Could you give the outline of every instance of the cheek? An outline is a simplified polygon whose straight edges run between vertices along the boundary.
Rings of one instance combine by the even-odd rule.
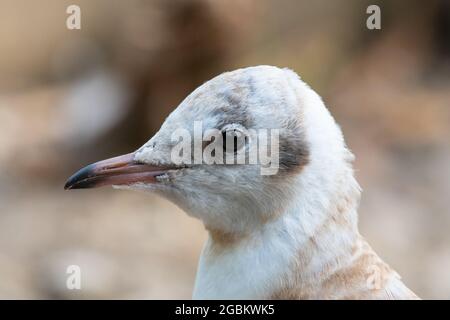
[[[172,186],[187,196],[210,202],[210,205],[214,205],[214,202],[229,200],[237,201],[241,198],[245,201],[249,199],[256,201],[258,196],[264,195],[263,181],[264,177],[254,173],[256,169],[249,166],[244,167],[230,166],[226,167],[222,166],[206,166],[201,168],[188,169],[178,173],[171,178]]]

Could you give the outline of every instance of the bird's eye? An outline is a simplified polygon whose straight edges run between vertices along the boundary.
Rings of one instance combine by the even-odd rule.
[[[243,132],[238,129],[234,128],[235,129],[231,129],[223,131],[222,132],[222,137],[223,151],[229,153],[235,153],[237,152],[245,146],[246,140],[246,136]]]

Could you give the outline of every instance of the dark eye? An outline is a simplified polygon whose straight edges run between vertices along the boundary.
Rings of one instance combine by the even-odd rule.
[[[231,153],[231,152],[235,153],[242,148],[245,144],[245,140],[246,138],[244,134],[240,131],[236,129],[229,129],[231,130],[222,131],[222,137],[223,151]]]

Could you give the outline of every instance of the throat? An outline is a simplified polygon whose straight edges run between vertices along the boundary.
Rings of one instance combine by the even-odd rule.
[[[341,195],[332,205],[326,204],[326,208],[300,201],[291,207],[277,218],[246,234],[233,235],[209,229],[209,237],[204,247],[200,260],[194,292],[194,298],[203,299],[247,299],[292,298],[308,297],[313,295],[311,288],[320,281],[330,277],[353,259],[361,240],[356,225],[357,194],[353,197]]]

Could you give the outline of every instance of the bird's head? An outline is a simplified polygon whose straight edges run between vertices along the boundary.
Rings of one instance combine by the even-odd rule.
[[[305,193],[321,184],[326,188],[327,179],[332,179],[334,169],[347,155],[341,132],[318,96],[291,70],[268,66],[259,66],[241,69],[219,75],[196,89],[171,113],[154,136],[135,152],[89,165],[73,175],[66,184],[65,189],[89,188],[108,185],[153,191],[171,200],[191,215],[200,218],[207,227],[227,231],[246,230],[280,215],[298,193]]]

